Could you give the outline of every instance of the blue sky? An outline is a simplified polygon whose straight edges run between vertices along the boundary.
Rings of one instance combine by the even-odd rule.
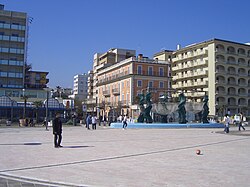
[[[33,18],[33,22],[30,26],[29,40],[28,63],[32,64],[33,70],[44,71],[48,71],[50,81],[49,86],[73,87],[73,76],[77,74],[87,73],[92,67],[93,55],[97,52],[105,52],[111,48],[120,48],[135,49],[137,54],[142,53],[146,56],[152,57],[154,53],[161,51],[163,49],[168,49],[175,50],[177,44],[184,46],[194,43],[216,38],[245,43],[250,41],[250,33],[249,14],[250,0],[132,0],[0,0],[0,3],[5,5],[5,10],[9,10],[27,12],[29,16]]]

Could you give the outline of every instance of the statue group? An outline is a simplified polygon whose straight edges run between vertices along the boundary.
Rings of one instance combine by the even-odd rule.
[[[186,116],[186,110],[185,106],[186,102],[186,98],[184,94],[185,93],[180,93],[179,96],[178,112],[179,116],[179,123],[181,124],[185,124],[187,123]]]
[[[148,91],[144,97],[144,94],[140,94],[139,97],[140,98],[139,100],[140,114],[138,118],[138,122],[142,123],[144,122],[148,123],[152,123],[153,121],[152,116],[151,118],[150,112],[152,108],[151,95],[152,94]],[[181,92],[178,97],[179,101],[178,107],[177,111],[179,116],[179,123],[181,124],[185,124],[189,121],[186,120],[186,107],[185,109],[186,102],[186,98],[183,92]],[[208,118],[209,111],[208,102],[208,97],[206,94],[203,99],[203,105],[201,113],[202,116],[201,119],[203,123],[209,123]],[[145,106],[146,103],[146,108]]]
[[[151,94],[150,92],[147,92],[145,97],[144,94],[140,94],[139,97],[140,99],[139,100],[140,114],[138,118],[138,122],[143,123],[145,121],[147,123],[152,123],[153,121],[153,120],[150,114],[151,108],[152,110]],[[144,107],[144,104],[146,104],[146,107]]]

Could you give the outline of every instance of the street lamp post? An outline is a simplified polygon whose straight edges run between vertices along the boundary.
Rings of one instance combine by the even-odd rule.
[[[49,90],[47,87],[46,92],[46,111],[45,124],[46,130],[48,130],[48,106],[49,94]]]
[[[25,89],[22,90],[23,92],[24,105],[23,112],[23,118],[25,121],[26,115],[26,110],[27,98],[25,94]]]

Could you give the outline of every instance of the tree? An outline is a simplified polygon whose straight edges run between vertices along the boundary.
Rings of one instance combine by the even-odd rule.
[[[82,101],[81,101],[77,99],[75,99],[74,102],[75,108],[77,108],[77,112],[79,117],[81,116],[82,118],[83,114],[82,105]]]
[[[34,101],[33,105],[34,104],[36,108],[36,122],[37,124],[39,119],[38,115],[39,107],[40,107],[43,105],[42,101]]]

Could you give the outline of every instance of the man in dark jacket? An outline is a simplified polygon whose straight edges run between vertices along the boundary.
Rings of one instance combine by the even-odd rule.
[[[55,148],[63,147],[62,145],[61,147],[62,135],[62,123],[60,119],[60,113],[58,113],[57,112],[56,117],[53,121],[53,128],[54,140],[54,144]]]

